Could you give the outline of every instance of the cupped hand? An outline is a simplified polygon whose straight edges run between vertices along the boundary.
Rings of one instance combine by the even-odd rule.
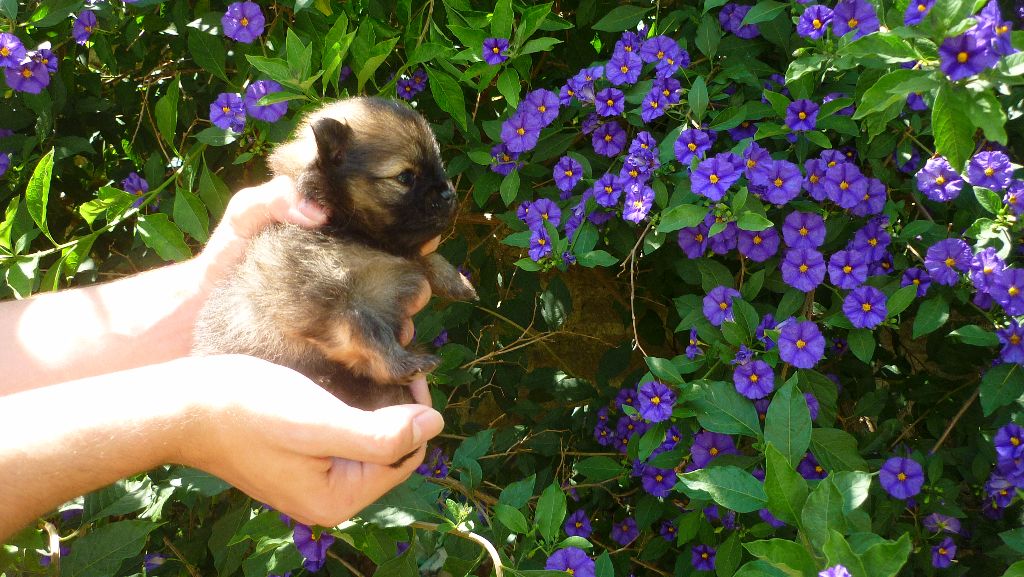
[[[246,356],[221,356],[196,359],[219,385],[194,385],[193,416],[181,440],[180,461],[211,473],[302,523],[333,526],[351,517],[406,479],[424,459],[424,444],[444,428],[441,414],[422,405],[399,405],[368,412],[349,407],[300,374],[280,366]],[[389,466],[415,450],[416,454],[397,467]],[[421,397],[425,392],[425,381],[419,387]]]

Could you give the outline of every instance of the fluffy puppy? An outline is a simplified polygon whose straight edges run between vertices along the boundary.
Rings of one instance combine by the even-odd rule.
[[[418,113],[396,102],[375,98],[354,98],[330,104],[310,114],[301,123],[294,139],[278,147],[268,160],[273,173],[292,177],[300,194],[323,207],[329,219],[319,230],[307,230],[291,225],[273,225],[252,240],[245,257],[229,279],[215,289],[199,315],[195,333],[194,354],[240,353],[256,356],[295,369],[328,389],[346,403],[367,410],[413,401],[407,385],[414,376],[435,369],[440,359],[403,348],[397,339],[404,318],[426,281],[435,295],[456,300],[476,299],[476,292],[466,279],[440,255],[419,256],[420,245],[451,227],[456,208],[456,194],[446,176],[437,143],[426,121]]]

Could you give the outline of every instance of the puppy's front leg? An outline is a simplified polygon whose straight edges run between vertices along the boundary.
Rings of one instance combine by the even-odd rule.
[[[462,300],[466,301],[478,299],[476,291],[468,279],[443,257],[437,253],[432,253],[422,258],[427,279],[434,294],[450,300]]]

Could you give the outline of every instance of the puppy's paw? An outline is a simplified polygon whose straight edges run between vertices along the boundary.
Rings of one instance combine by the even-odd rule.
[[[393,363],[389,363],[391,378],[387,382],[400,383],[408,383],[414,380],[417,375],[429,373],[434,370],[440,364],[441,359],[435,355],[407,353],[398,359]]]
[[[450,300],[473,301],[478,300],[477,292],[468,279],[463,275],[450,263],[437,253],[433,253],[423,258],[427,279],[433,293],[437,295]]]

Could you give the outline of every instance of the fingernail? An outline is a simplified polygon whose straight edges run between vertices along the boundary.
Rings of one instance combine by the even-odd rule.
[[[444,425],[443,417],[436,411],[432,409],[426,409],[417,414],[412,423],[413,445],[418,447],[426,442],[440,433]]]
[[[317,225],[322,224],[327,221],[327,216],[319,206],[315,203],[305,198],[301,198],[294,209],[302,217],[308,220],[312,224]]]

